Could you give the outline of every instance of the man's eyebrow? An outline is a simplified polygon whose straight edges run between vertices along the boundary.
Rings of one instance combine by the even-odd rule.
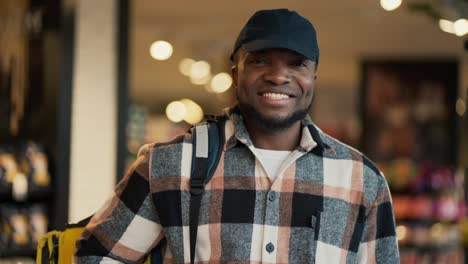
[[[265,55],[267,52],[263,50],[258,50],[260,51],[252,51],[247,53],[247,55]]]

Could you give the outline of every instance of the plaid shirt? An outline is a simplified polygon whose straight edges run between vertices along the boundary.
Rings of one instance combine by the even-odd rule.
[[[303,129],[300,144],[284,162],[276,179],[272,183],[257,158],[251,140],[240,115],[231,113],[225,127],[225,145],[213,177],[205,187],[201,205],[195,259],[195,263],[400,263],[395,228],[395,223],[389,190],[385,179],[371,161],[357,151],[326,135],[315,126],[308,117],[302,121]],[[97,263],[115,260],[127,263],[139,262],[165,237],[164,263],[190,263],[189,212],[189,185],[192,151],[192,137],[187,133],[166,144],[153,144],[145,148],[126,176],[116,187],[114,195],[93,218],[86,228],[77,244],[77,256],[75,260],[79,263]],[[312,125],[311,133],[306,125]]]

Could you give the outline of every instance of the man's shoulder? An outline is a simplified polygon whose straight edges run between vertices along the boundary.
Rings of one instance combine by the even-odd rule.
[[[350,181],[356,181],[362,184],[360,189],[364,194],[364,198],[368,201],[374,201],[382,187],[386,185],[386,180],[383,174],[369,158],[361,152],[354,148],[322,132],[321,137],[324,143],[334,150],[333,153],[325,152],[324,159],[337,160],[346,161],[343,163],[336,163],[341,165],[346,164],[343,167],[350,169],[348,173],[341,174],[339,177],[343,177],[343,175],[348,175],[351,177]],[[330,162],[330,167],[334,163]]]
[[[138,152],[138,157],[143,156],[149,156],[152,151],[162,148],[168,148],[179,147],[184,144],[192,144],[192,142],[193,138],[191,133],[187,132],[183,133],[176,136],[170,140],[161,142],[157,141],[145,144],[146,145],[141,146]]]
[[[383,177],[383,175],[374,162],[370,159],[362,152],[351,146],[321,131],[320,130],[320,135],[324,143],[329,146],[333,153],[326,154],[326,158],[342,160],[351,160],[354,162],[361,163],[364,168],[364,173],[372,174],[376,177]]]

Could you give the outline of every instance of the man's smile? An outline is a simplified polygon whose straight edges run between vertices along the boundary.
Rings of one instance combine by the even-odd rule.
[[[269,99],[276,100],[286,99],[290,98],[290,96],[286,94],[280,93],[273,93],[269,92],[267,93],[263,93],[260,95]]]

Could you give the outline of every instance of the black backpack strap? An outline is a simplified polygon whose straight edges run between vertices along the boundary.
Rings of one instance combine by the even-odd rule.
[[[223,134],[224,121],[219,121],[213,119],[196,126],[192,129],[193,139],[192,167],[190,183],[190,191],[191,195],[190,202],[190,216],[189,220],[190,240],[190,253],[191,263],[194,264],[196,242],[198,227],[199,213],[202,195],[204,191],[204,186],[211,178],[216,168],[220,158],[224,140],[224,132]]]

